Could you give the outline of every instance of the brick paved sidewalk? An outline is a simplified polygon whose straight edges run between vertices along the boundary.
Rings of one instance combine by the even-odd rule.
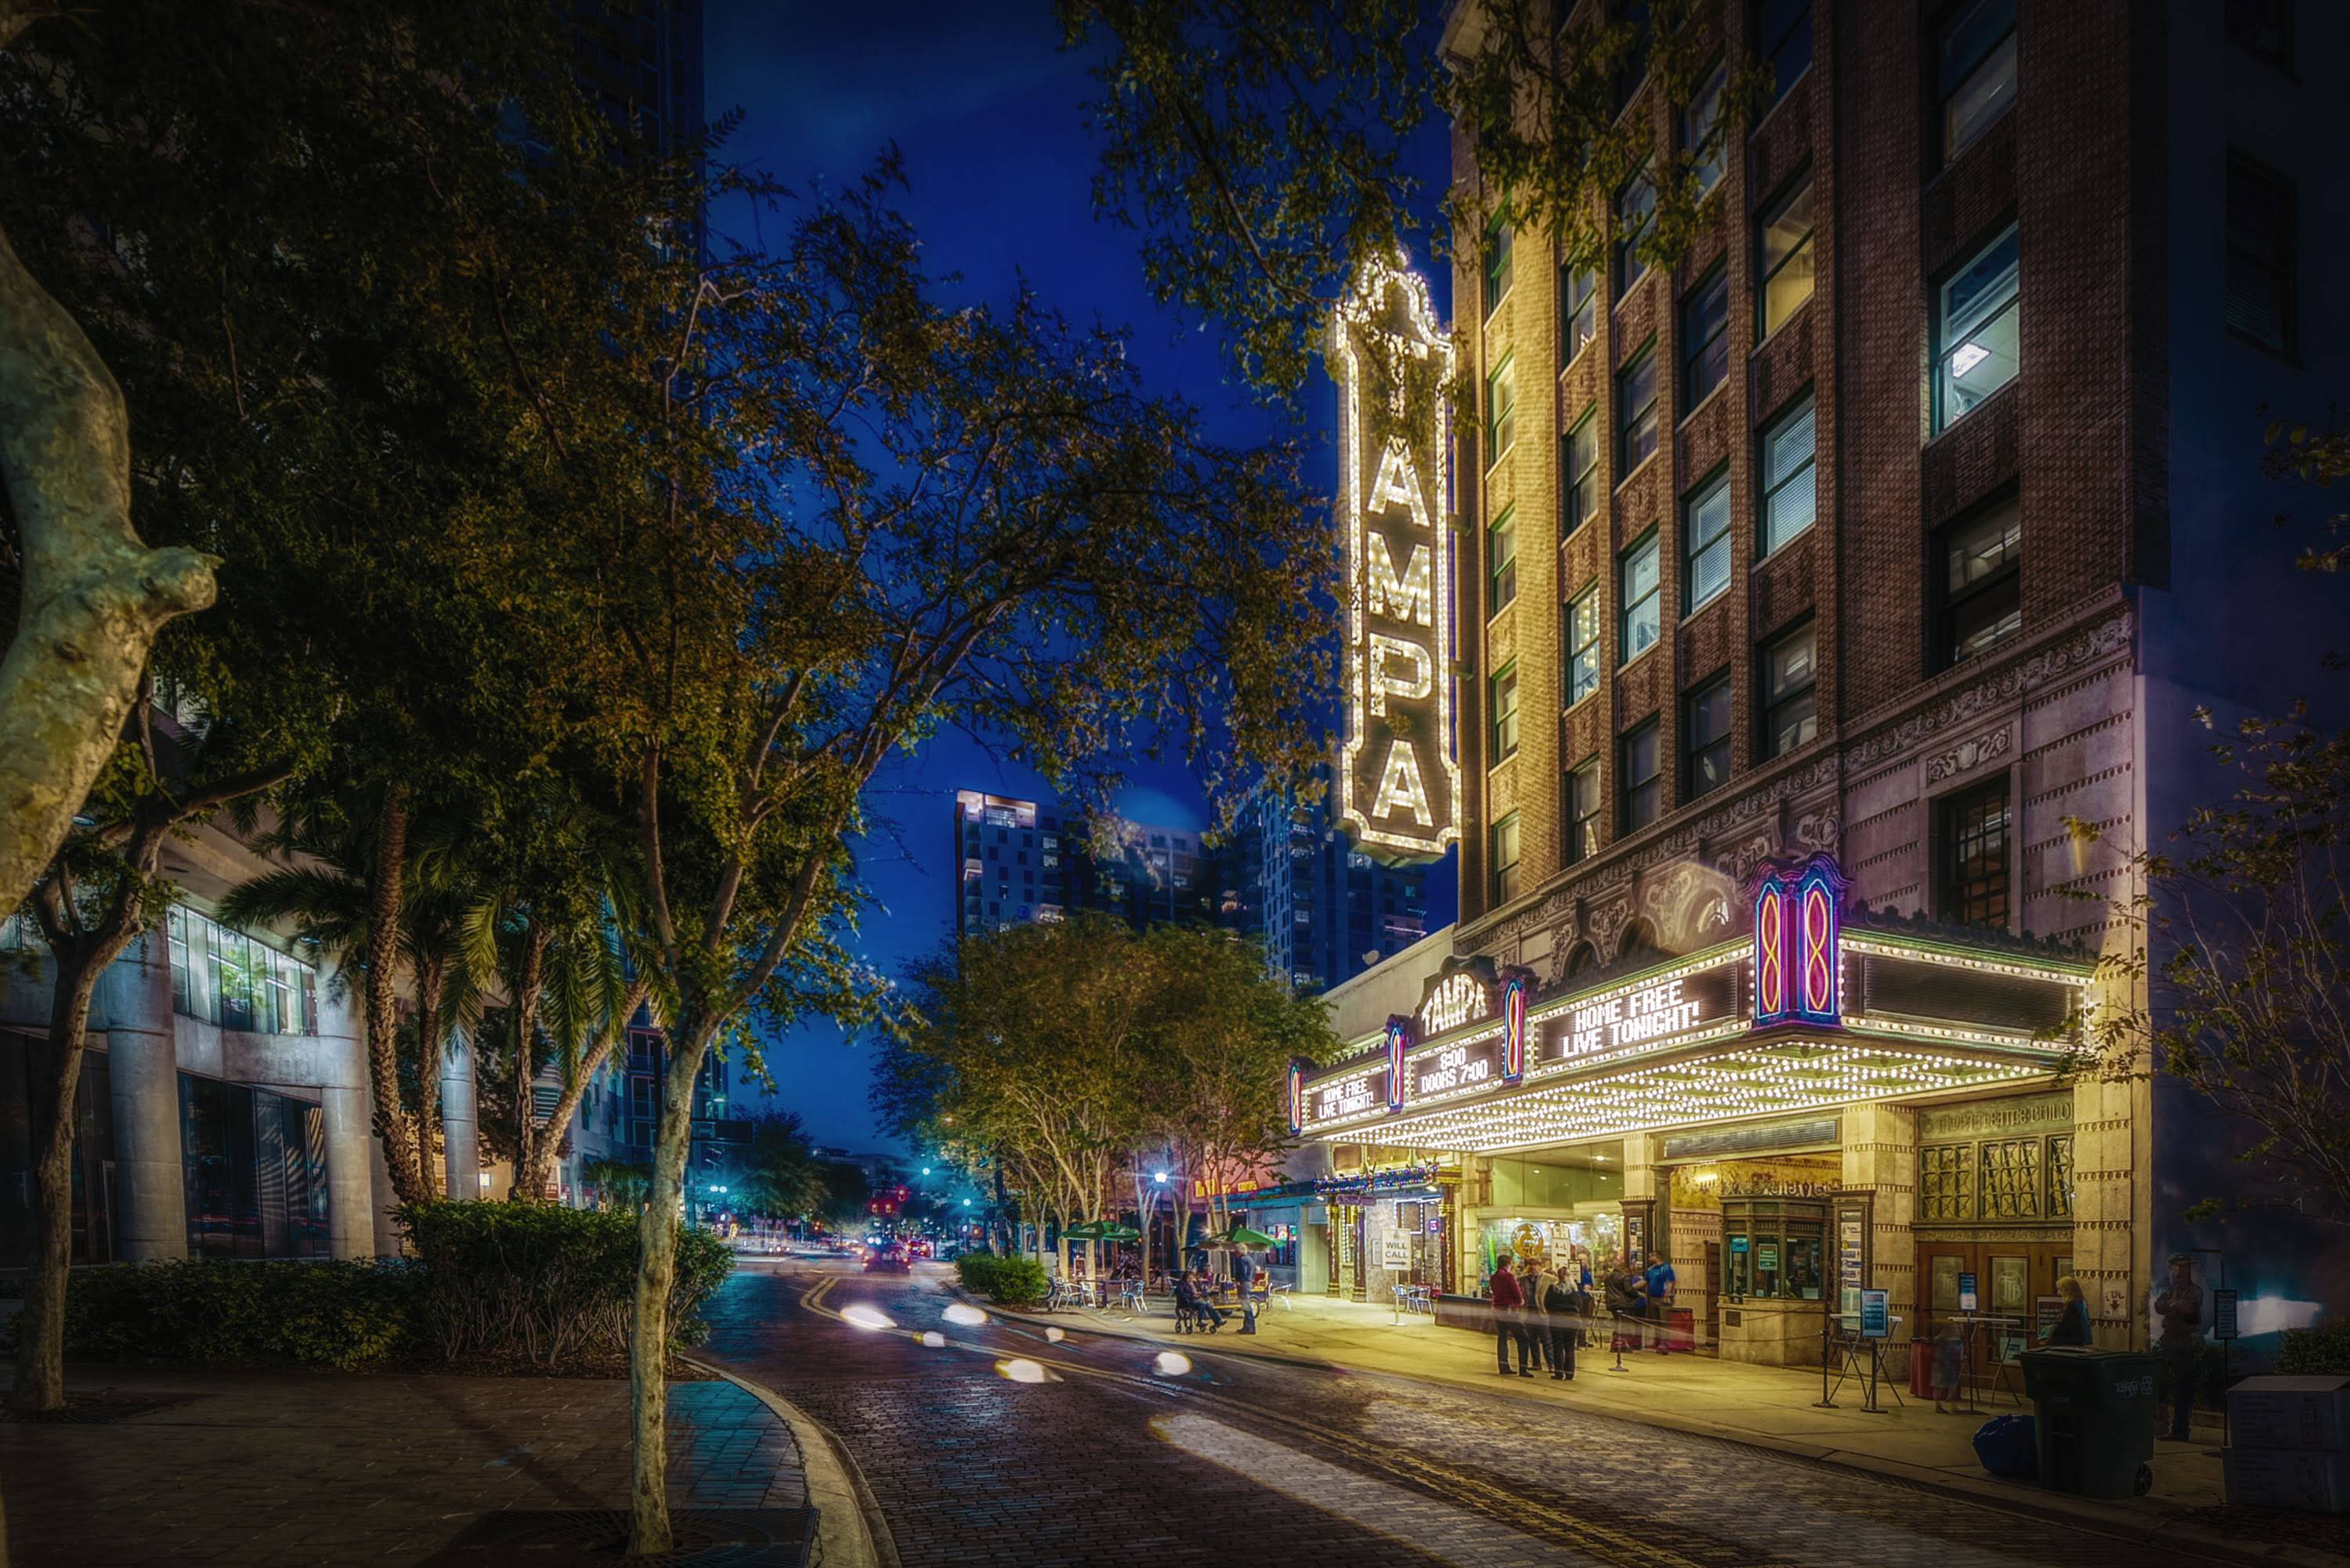
[[[1835,1393],[1836,1409],[1814,1408],[1822,1390],[1819,1371],[1752,1366],[1694,1355],[1626,1352],[1621,1374],[1605,1350],[1583,1352],[1575,1381],[1495,1376],[1491,1336],[1437,1325],[1430,1317],[1323,1297],[1305,1297],[1260,1311],[1258,1334],[1239,1337],[1237,1312],[1208,1343],[1220,1352],[1298,1359],[1350,1369],[1462,1384],[1664,1428],[1729,1439],[1925,1486],[2000,1506],[2181,1544],[2244,1547],[2231,1555],[2267,1555],[2265,1541],[2221,1543],[2189,1515],[2221,1503],[2223,1486],[2217,1441],[2156,1445],[2154,1491],[2144,1499],[2087,1500],[1988,1476],[1971,1449],[1971,1435],[1990,1417],[2019,1409],[2008,1396],[1969,1415],[1937,1413],[1929,1403],[1879,1386],[1885,1415],[1863,1412],[1864,1389],[1850,1381]],[[1203,1341],[1175,1335],[1171,1304],[1154,1301],[1152,1312],[1137,1319],[1118,1311],[1070,1310],[1025,1315],[1029,1320],[1191,1345]],[[2350,1557],[2286,1549],[2274,1552],[2275,1560],[2350,1564]]]
[[[106,1424],[0,1423],[0,1497],[6,1532],[0,1560],[16,1568],[233,1563],[247,1568],[353,1563],[402,1565],[428,1559],[484,1511],[515,1509],[626,1508],[629,1495],[628,1388],[624,1380],[221,1372],[76,1366],[68,1376],[73,1394],[169,1402]],[[807,1501],[798,1450],[790,1429],[752,1395],[725,1381],[672,1384],[668,1415],[672,1505],[740,1509],[795,1508]]]

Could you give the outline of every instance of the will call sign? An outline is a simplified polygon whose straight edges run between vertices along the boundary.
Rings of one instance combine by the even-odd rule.
[[[1361,267],[1334,321],[1332,359],[1340,386],[1340,505],[1348,581],[1347,735],[1337,772],[1340,815],[1365,850],[1393,859],[1433,858],[1459,837],[1460,771],[1454,749],[1451,662],[1454,549],[1448,522],[1450,410],[1443,389],[1452,372],[1454,348],[1432,310],[1425,280],[1403,266],[1399,255],[1393,264],[1374,260]]]

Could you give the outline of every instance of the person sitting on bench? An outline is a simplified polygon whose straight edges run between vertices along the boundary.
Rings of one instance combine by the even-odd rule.
[[[1211,1333],[1221,1329],[1224,1314],[1217,1306],[1200,1293],[1188,1271],[1175,1274],[1174,1290],[1180,1329],[1184,1319],[1205,1323]]]

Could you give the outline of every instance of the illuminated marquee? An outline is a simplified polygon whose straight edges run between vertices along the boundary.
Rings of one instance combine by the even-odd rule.
[[[1459,837],[1460,771],[1455,753],[1451,665],[1454,548],[1444,509],[1449,496],[1450,409],[1442,389],[1452,373],[1454,350],[1432,309],[1426,283],[1399,258],[1365,264],[1336,314],[1332,356],[1340,385],[1341,507],[1348,578],[1347,733],[1337,773],[1339,815],[1366,851],[1396,860],[1434,858]]]
[[[1725,1022],[1743,1025],[1739,1002],[1739,951],[1732,948],[1721,956],[1695,958],[1650,980],[1593,992],[1566,1008],[1548,1013],[1542,1022],[1540,1060],[1545,1064],[1581,1062],[1632,1053],[1643,1054],[1719,1033]]]

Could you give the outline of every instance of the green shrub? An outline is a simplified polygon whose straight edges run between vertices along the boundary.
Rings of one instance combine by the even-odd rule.
[[[984,1294],[997,1302],[1008,1304],[1019,1304],[1042,1301],[1048,1293],[1049,1282],[1043,1266],[1031,1258],[1000,1256],[988,1253],[966,1253],[956,1261],[962,1287],[975,1294]]]
[[[2350,1317],[2338,1317],[2306,1329],[2286,1330],[2274,1369],[2280,1375],[2350,1376]]]
[[[421,1273],[409,1265],[336,1262],[216,1262],[206,1261],[75,1269],[68,1280],[65,1330],[65,1350],[70,1357],[116,1361],[161,1360],[200,1363],[287,1363],[353,1370],[381,1365],[415,1348]]]
[[[620,1358],[628,1352],[637,1265],[638,1220],[633,1212],[581,1210],[549,1204],[435,1200],[399,1210],[423,1267],[420,1325],[429,1345],[449,1361],[473,1355],[523,1360],[541,1368],[561,1367],[581,1357]],[[733,1251],[708,1231],[680,1229],[677,1239],[676,1269],[668,1312],[672,1345],[696,1345],[709,1334],[699,1310],[733,1267]]]

